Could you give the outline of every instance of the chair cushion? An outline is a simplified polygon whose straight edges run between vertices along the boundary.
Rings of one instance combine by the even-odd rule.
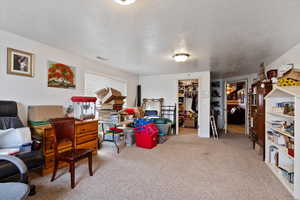
[[[19,183],[0,183],[0,189],[1,199],[14,200],[25,200],[28,195],[30,191],[30,189],[28,185],[27,184]]]
[[[85,158],[91,153],[93,152],[92,150],[88,149],[73,149],[75,150],[66,151],[62,153],[60,153],[58,157],[59,157],[59,160],[70,162],[68,161],[75,161]]]

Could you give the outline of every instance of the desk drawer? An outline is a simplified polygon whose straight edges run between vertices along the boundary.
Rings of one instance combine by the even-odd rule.
[[[77,135],[78,135],[88,132],[98,132],[98,122],[96,121],[94,122],[93,122],[81,124],[76,125],[76,131]]]
[[[96,140],[98,138],[98,134],[96,133],[89,133],[91,134],[87,134],[85,135],[80,137],[76,137],[76,142],[77,146],[79,144],[83,144],[81,143],[87,142],[92,140]]]
[[[98,145],[97,141],[99,140],[96,139],[94,140],[92,140],[92,141],[77,145],[77,147],[75,148],[80,149],[90,149],[94,151],[97,151],[97,147]]]

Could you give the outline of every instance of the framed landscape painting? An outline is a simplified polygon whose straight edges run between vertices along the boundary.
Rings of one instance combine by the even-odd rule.
[[[34,73],[33,74],[34,66],[34,55],[30,53],[23,51],[10,48],[8,48],[7,51],[7,73],[10,74],[18,75],[23,76],[33,77]]]
[[[66,88],[66,89],[70,88],[72,89],[76,88],[76,68],[74,67],[63,64],[50,61],[48,61],[48,87],[62,88]]]

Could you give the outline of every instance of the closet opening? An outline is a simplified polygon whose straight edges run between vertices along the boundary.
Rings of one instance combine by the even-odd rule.
[[[197,134],[198,132],[198,88],[199,86],[198,79],[194,79],[190,80],[179,80],[178,83],[178,116],[179,134]]]
[[[238,81],[236,82],[229,82],[226,84],[227,110],[227,123],[227,131],[231,133],[242,134],[246,134],[246,121],[247,99],[247,85],[246,81]]]

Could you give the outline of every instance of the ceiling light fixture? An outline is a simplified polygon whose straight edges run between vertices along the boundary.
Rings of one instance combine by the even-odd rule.
[[[189,57],[190,57],[190,54],[186,53],[176,53],[173,57],[173,59],[177,62],[186,62]]]
[[[137,0],[113,0],[116,2],[122,5],[128,5],[132,4]]]

